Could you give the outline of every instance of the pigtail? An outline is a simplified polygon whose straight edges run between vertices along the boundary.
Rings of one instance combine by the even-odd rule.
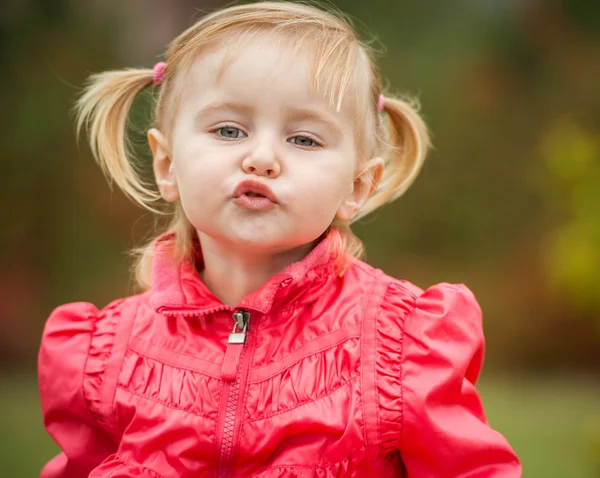
[[[126,136],[127,118],[132,104],[137,95],[153,82],[153,69],[128,69],[119,71],[110,71],[91,75],[74,108],[76,115],[76,129],[78,138],[84,125],[88,133],[92,154],[110,181],[114,181],[124,192],[140,205],[150,210],[155,210],[148,204],[159,199],[160,195],[143,181],[130,161],[131,149]]]
[[[418,106],[401,99],[386,97],[384,102],[383,113],[387,113],[387,118],[383,118],[383,127],[384,137],[380,141],[383,146],[381,155],[385,163],[384,171],[376,191],[362,208],[355,220],[368,214],[379,207],[400,197],[414,181],[420,170],[431,145],[426,125],[417,111]]]
[[[131,250],[130,254],[134,259],[133,266],[131,270],[136,286],[144,290],[151,286],[152,266],[153,260],[157,251],[156,245],[161,238],[171,236],[174,240],[170,243],[171,249],[166,248],[161,253],[171,257],[176,262],[192,261],[194,257],[193,242],[195,235],[195,229],[186,217],[180,202],[177,202],[169,223],[164,231],[146,244]]]

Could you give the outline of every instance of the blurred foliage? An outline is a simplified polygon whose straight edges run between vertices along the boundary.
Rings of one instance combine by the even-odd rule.
[[[573,306],[584,312],[589,311],[595,313],[600,325],[600,295],[597,288],[600,283],[600,138],[591,134],[572,122],[562,121],[550,130],[542,145],[542,154],[545,159],[553,194],[557,189],[562,200],[559,205],[566,210],[567,219],[549,235],[546,250],[547,259],[546,266],[553,283],[565,292],[572,301]]]
[[[464,282],[473,289],[482,306],[488,343],[487,368],[600,369],[599,228],[599,199],[600,61],[600,4],[594,0],[504,0],[451,0],[443,3],[431,0],[338,0],[334,5],[351,16],[364,38],[374,35],[387,92],[409,93],[421,99],[422,112],[433,133],[435,148],[415,184],[404,197],[367,218],[354,228],[366,242],[369,262],[423,287],[438,281]],[[43,322],[52,308],[67,301],[86,300],[101,306],[132,291],[127,250],[149,235],[155,220],[116,191],[111,192],[84,142],[77,148],[70,108],[89,73],[130,66],[150,66],[163,54],[165,45],[203,11],[219,5],[219,0],[144,0],[89,2],[62,0],[11,0],[0,6],[0,57],[5,68],[0,80],[0,98],[6,114],[0,116],[3,156],[0,162],[0,219],[5,226],[0,242],[0,361],[34,361]],[[135,103],[130,130],[141,154],[137,166],[151,172],[144,131],[149,122],[151,89]]]

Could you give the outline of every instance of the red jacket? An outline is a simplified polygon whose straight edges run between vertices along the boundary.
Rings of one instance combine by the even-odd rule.
[[[340,238],[335,229],[303,260],[290,266],[234,307],[224,306],[202,283],[192,263],[177,264],[160,254],[153,262],[153,287],[144,293],[116,301],[101,310],[88,303],[73,303],[56,308],[46,324],[39,356],[39,382],[46,427],[63,451],[42,470],[42,478],[220,477],[360,477],[377,472],[377,477],[453,478],[521,477],[520,463],[505,439],[488,425],[474,385],[482,365],[484,344],[480,309],[471,292],[463,285],[437,284],[424,292],[407,281],[396,280],[356,259],[341,278],[336,273],[333,243]]]

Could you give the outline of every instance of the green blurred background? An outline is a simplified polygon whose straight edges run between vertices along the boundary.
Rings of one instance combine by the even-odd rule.
[[[599,0],[339,0],[334,4],[353,17],[362,36],[373,34],[388,51],[379,60],[389,91],[417,95],[436,144],[419,179],[404,197],[365,220],[355,230],[366,242],[369,262],[423,287],[439,281],[463,282],[473,289],[483,307],[488,357],[480,388],[491,424],[507,437],[523,460],[525,477],[600,477],[600,8]],[[0,476],[33,477],[57,449],[43,430],[36,387],[35,360],[43,323],[53,306],[80,299],[100,305],[133,292],[127,250],[147,237],[153,223],[152,216],[128,202],[118,191],[111,192],[84,142],[76,146],[71,108],[79,88],[90,73],[129,66],[151,67],[160,58],[168,41],[202,13],[223,3],[198,0],[4,0],[0,9],[0,95],[1,103],[0,221]],[[135,130],[134,140],[146,155],[142,121]],[[147,108],[142,97],[134,112],[142,120]]]

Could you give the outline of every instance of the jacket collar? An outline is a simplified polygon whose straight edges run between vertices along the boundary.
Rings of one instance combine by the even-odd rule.
[[[201,279],[196,267],[196,262],[201,262],[201,252],[199,244],[195,243],[194,260],[178,263],[169,253],[173,246],[174,240],[174,233],[166,233],[159,237],[155,244],[152,264],[151,305],[156,311],[164,315],[181,316],[195,316],[223,310],[232,310],[240,308],[266,313],[270,311],[276,301],[278,305],[284,306],[292,299],[298,299],[299,294],[315,288],[316,284],[336,275],[336,262],[342,250],[342,236],[337,228],[331,228],[322,239],[305,258],[288,266],[284,270],[272,277],[260,288],[247,296],[235,307],[226,306],[211,292]]]

